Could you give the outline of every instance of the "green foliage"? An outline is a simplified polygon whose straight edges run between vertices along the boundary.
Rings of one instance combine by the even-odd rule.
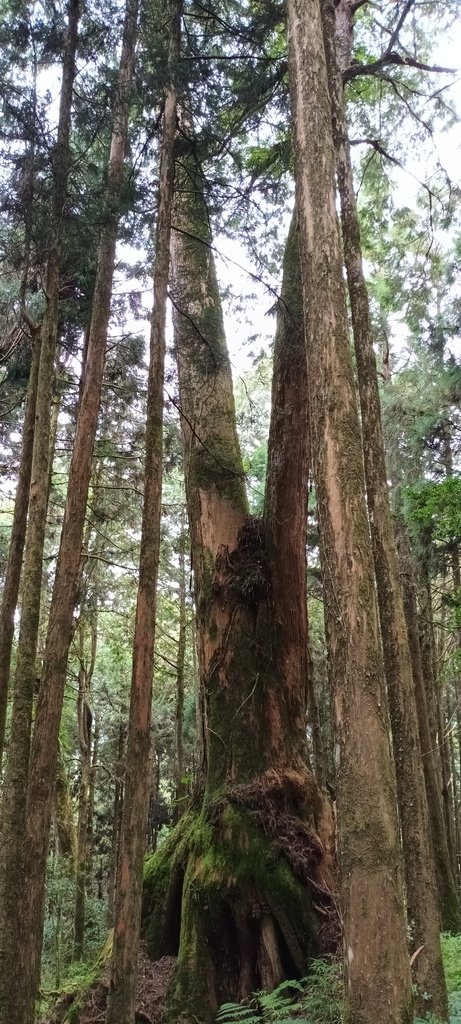
[[[239,1004],[227,1003],[221,1006],[216,1017],[216,1024],[341,1024],[343,1017],[343,988],[341,966],[338,961],[318,960],[312,962],[309,975],[300,981],[290,980],[282,982],[272,993],[257,991],[252,998]]]
[[[461,478],[450,477],[442,482],[421,482],[414,486],[406,488],[404,494],[404,509],[405,517],[413,533],[417,535],[425,534],[436,545],[445,547],[461,541]]]

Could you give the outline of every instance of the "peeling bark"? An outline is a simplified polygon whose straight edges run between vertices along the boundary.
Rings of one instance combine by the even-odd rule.
[[[355,1024],[392,1024],[412,1021],[412,998],[407,943],[394,771],[389,746],[383,666],[381,662],[374,588],[374,572],[365,499],[361,437],[349,346],[338,227],[336,218],[335,159],[320,0],[292,0],[288,3],[289,65],[293,114],[296,188],[304,293],[313,463],[318,502],[322,565],[326,586],[330,667],[335,704],[341,898],[344,929],[345,962],[349,1020]]]

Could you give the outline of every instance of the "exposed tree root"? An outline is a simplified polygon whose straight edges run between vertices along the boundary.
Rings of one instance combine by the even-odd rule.
[[[259,988],[273,989],[283,978],[299,977],[306,972],[309,960],[336,947],[339,932],[332,866],[332,815],[328,803],[319,798],[314,821],[311,804],[311,821],[294,811],[300,800],[293,798],[298,787],[305,803],[306,791],[297,774],[269,772],[250,785],[230,788],[220,799],[198,812],[189,812],[150,861],[146,871],[143,922],[148,951],[153,958],[167,954],[179,957],[169,994],[168,1003],[169,1020],[177,1020],[181,1011],[189,1020],[211,1022],[221,1001],[240,1000]]]

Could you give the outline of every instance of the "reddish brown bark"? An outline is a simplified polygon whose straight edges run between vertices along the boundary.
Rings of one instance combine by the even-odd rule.
[[[149,759],[157,577],[159,564],[163,453],[163,398],[166,339],[165,333],[170,254],[171,219],[173,205],[177,100],[176,81],[180,52],[182,0],[171,0],[170,15],[169,69],[170,79],[165,99],[162,142],[159,174],[154,277],[154,299],[152,319],[147,403],[146,450],[138,593],[137,598],[126,765],[125,788],[119,851],[111,973],[106,1018],[107,1024],[134,1024],[143,877],[144,842],[149,789]]]
[[[407,910],[412,935],[410,951],[420,951],[415,961],[414,975],[420,997],[420,1010],[430,1010],[443,1021],[448,1018],[448,1006],[440,943],[440,916],[414,693],[412,671],[396,548],[389,500],[376,361],[373,346],[373,330],[368,292],[363,267],[359,220],[356,202],[341,74],[350,66],[351,52],[353,7],[348,0],[342,0],[335,11],[331,0],[323,0],[324,34],[328,68],[339,196],[340,196],[343,249],[350,301],[361,412],[365,475],[377,593],[393,744],[404,858]],[[342,65],[338,66],[337,52],[341,54]]]
[[[10,1012],[10,1023],[27,1024],[33,1020],[34,999],[39,979],[43,918],[43,902],[46,862],[56,766],[57,747],[69,648],[73,629],[73,614],[77,592],[84,525],[105,360],[120,202],[124,180],[124,162],[137,22],[137,0],[131,0],[127,4],[109,163],[105,215],[101,237],[84,375],[84,384],[79,406],[60,546],[52,597],[31,755],[31,769],[27,801],[27,840],[20,913],[22,932],[21,948],[15,954],[22,973],[21,989]]]
[[[319,0],[292,0],[288,3],[289,61],[293,114],[296,188],[304,294],[313,463],[318,502],[322,562],[326,588],[330,665],[335,704],[341,891],[349,1020],[355,1024],[392,1024],[413,1019],[394,773],[389,746],[383,666],[381,662],[374,588],[374,573],[365,499],[361,434],[357,411],[342,276],[342,260],[336,215],[335,158],[321,11]]]
[[[79,16],[79,0],[69,0],[67,31],[64,48],[57,137],[53,163],[53,184],[50,239],[47,261],[45,289],[45,310],[41,326],[40,354],[35,409],[35,424],[24,558],[21,612],[14,681],[10,744],[2,802],[2,827],[0,859],[0,1020],[12,1024],[18,989],[18,948],[20,941],[17,909],[22,886],[26,799],[39,625],[43,558],[48,504],[52,402],[58,323],[62,232],[70,163],[70,149],[69,144]]]

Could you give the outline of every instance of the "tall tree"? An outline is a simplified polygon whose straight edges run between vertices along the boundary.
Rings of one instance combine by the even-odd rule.
[[[322,560],[326,590],[330,664],[335,703],[340,864],[347,999],[352,1023],[411,1021],[412,1005],[394,772],[389,744],[384,677],[379,644],[372,554],[366,510],[362,458],[362,440],[357,411],[342,278],[342,262],[336,214],[335,159],[321,8],[319,0],[291,0],[288,6],[290,80],[293,112],[296,186],[302,259],[313,461],[319,511]]]
[[[15,962],[22,978],[19,996],[17,985],[14,1001],[9,1007],[9,1020],[23,1024],[33,1021],[35,996],[39,979],[43,921],[43,906],[46,862],[56,769],[58,740],[68,656],[73,630],[73,615],[77,592],[85,517],[105,362],[117,234],[125,180],[124,165],[127,137],[138,13],[137,0],[127,0],[111,142],[107,173],[107,186],[90,325],[87,337],[83,386],[79,405],[60,546],[52,597],[32,746],[27,801],[26,852],[20,906],[21,942],[14,950]]]
[[[64,213],[70,166],[70,139],[72,100],[80,7],[79,0],[69,0],[67,29],[62,64],[62,78],[56,146],[53,156],[53,182],[50,238],[45,281],[45,309],[40,332],[39,359],[26,539],[25,543],[21,613],[14,683],[12,719],[9,752],[2,803],[2,833],[0,853],[0,960],[3,966],[0,979],[0,1020],[9,1020],[11,1000],[16,999],[15,972],[19,939],[17,910],[22,880],[26,799],[38,637],[43,560],[48,502],[52,401],[59,312],[59,296]]]
[[[257,986],[273,988],[287,972],[303,972],[308,958],[322,943],[314,902],[334,921],[331,808],[308,770],[306,740],[306,656],[305,545],[307,423],[305,403],[301,402],[304,356],[299,347],[298,307],[292,308],[294,230],[291,234],[279,315],[278,345],[289,350],[278,362],[280,381],[274,385],[278,400],[287,395],[286,419],[279,403],[272,433],[273,457],[265,520],[249,517],[236,424],[232,382],[205,195],[206,180],[195,154],[189,110],[183,114],[182,130],[190,146],[179,166],[172,249],[174,325],[179,377],[179,402],[184,442],[185,474],[197,615],[202,747],[202,762],[191,807],[149,864],[144,907],[148,943],[154,955],[179,952],[177,974],[172,996],[174,1005],[211,1021],[221,1000],[246,996]],[[281,551],[275,550],[273,537],[293,512],[294,494],[300,511]],[[287,578],[301,583],[301,592],[289,598],[296,610],[295,623],[286,617]],[[290,426],[302,440],[303,458],[301,468],[290,441]],[[294,861],[287,834],[298,836],[305,855]],[[278,557],[286,561],[288,548],[295,564],[276,564]],[[291,458],[288,468],[277,456],[283,451]],[[299,370],[290,370],[290,352]],[[285,487],[275,478],[282,473]]]
[[[440,914],[432,848],[411,663],[394,533],[389,499],[376,360],[373,345],[373,329],[367,285],[364,274],[359,221],[355,195],[342,77],[351,62],[353,10],[348,0],[342,0],[336,12],[330,0],[324,0],[323,7],[325,45],[327,59],[341,216],[343,247],[351,311],[361,412],[365,475],[387,690],[390,712],[403,847],[408,918],[411,924],[413,950],[422,950],[415,961],[415,974],[421,1001],[429,993],[433,1012],[441,1019],[447,1019],[448,1007],[439,936]],[[337,53],[341,55],[341,65],[337,59]],[[427,895],[421,901],[421,891]]]
[[[128,728],[125,783],[115,904],[113,949],[106,1020],[107,1024],[134,1023],[143,876],[144,841],[149,793],[149,758],[157,578],[159,561],[163,458],[163,396],[166,341],[166,314],[170,257],[171,223],[174,187],[175,145],[177,126],[177,80],[180,51],[182,0],[171,0],[169,11],[171,22],[169,46],[169,81],[164,104],[163,138],[161,150],[155,247],[154,289],[147,402],[146,451],[138,594],[136,610],[130,710]]]

